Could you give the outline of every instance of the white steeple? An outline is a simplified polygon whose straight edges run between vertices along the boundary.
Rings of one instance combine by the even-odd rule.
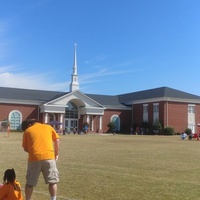
[[[77,44],[75,44],[74,55],[74,59],[73,74],[71,76],[70,91],[71,92],[75,90],[79,90],[78,73],[77,75],[77,63],[76,48]]]

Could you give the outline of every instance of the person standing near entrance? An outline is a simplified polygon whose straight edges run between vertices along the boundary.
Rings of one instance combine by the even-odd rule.
[[[54,129],[54,128],[46,124],[42,124],[38,122],[34,119],[29,119],[31,120],[27,120],[27,124],[28,128],[24,131],[22,145],[24,151],[28,153],[28,162],[26,178],[25,192],[26,200],[30,200],[32,195],[33,189],[37,184],[40,173],[42,172],[44,179],[46,184],[48,184],[51,200],[56,200],[57,190],[57,184],[59,180],[58,174],[59,176],[58,170],[56,164],[57,159],[58,161],[59,149],[59,142],[60,144],[59,136]]]
[[[88,130],[88,127],[86,123],[83,128],[84,132],[84,134],[87,134]]]

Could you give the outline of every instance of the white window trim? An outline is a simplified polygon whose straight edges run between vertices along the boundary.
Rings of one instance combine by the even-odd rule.
[[[20,126],[22,123],[22,113],[18,110],[12,110],[9,114],[8,118],[9,122],[11,122],[11,118],[12,114],[16,112],[19,113],[20,117]]]
[[[120,123],[120,117],[119,116],[115,114],[116,115],[112,115],[110,119],[110,122],[112,122],[112,119],[115,117],[119,118],[118,119],[118,127],[116,128],[118,132],[119,130],[120,132],[120,125],[121,121]]]

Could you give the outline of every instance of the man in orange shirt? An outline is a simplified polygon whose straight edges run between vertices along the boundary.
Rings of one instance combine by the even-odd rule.
[[[28,164],[26,178],[27,179],[25,189],[26,200],[30,200],[33,191],[33,187],[37,185],[38,177],[39,179],[40,172],[42,172],[45,182],[45,183],[49,185],[49,192],[52,200],[56,200],[57,188],[57,183],[59,180],[58,174],[58,170],[56,164],[57,159],[58,161],[59,145],[59,136],[56,132],[51,126],[46,124],[42,124],[38,122],[34,119],[27,120],[28,128],[24,132],[22,145],[24,149],[29,155],[28,160]]]

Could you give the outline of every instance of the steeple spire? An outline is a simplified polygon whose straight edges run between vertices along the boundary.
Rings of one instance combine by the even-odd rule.
[[[77,61],[76,48],[77,44],[75,42],[74,53],[74,59],[73,74],[71,76],[70,93],[71,92],[75,90],[79,90],[78,76],[77,71]]]
[[[73,70],[73,74],[76,74],[77,76],[77,62],[76,49],[77,44],[75,42],[74,53],[74,63]]]

